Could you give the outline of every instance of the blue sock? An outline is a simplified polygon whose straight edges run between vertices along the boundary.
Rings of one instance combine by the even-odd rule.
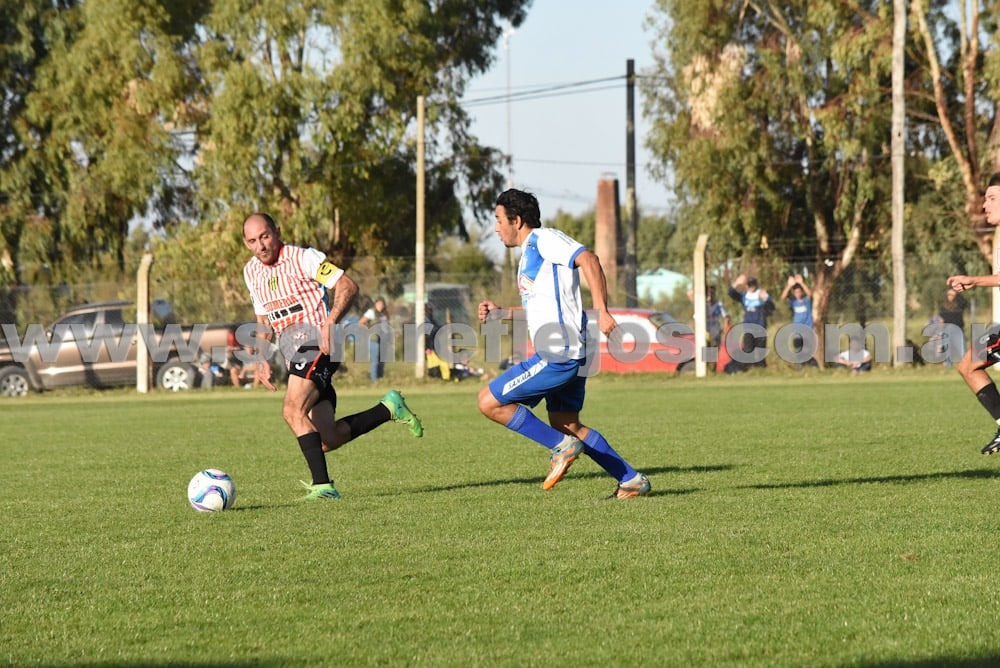
[[[543,422],[523,405],[519,405],[510,421],[505,426],[509,429],[538,443],[546,448],[551,449],[558,445],[564,439],[564,434]]]
[[[628,480],[636,475],[637,471],[633,468],[616,452],[599,432],[591,428],[583,441],[585,445],[584,453],[599,465],[610,475],[620,482]]]

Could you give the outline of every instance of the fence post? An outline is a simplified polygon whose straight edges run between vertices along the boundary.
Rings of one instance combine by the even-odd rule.
[[[137,275],[136,321],[139,331],[150,321],[149,286],[149,276],[153,258],[152,253],[146,252],[141,260]],[[151,384],[152,372],[148,349],[143,340],[141,332],[136,332],[137,340],[133,343],[136,347],[136,385],[138,393],[144,394],[148,392]]]
[[[693,297],[695,330],[694,334],[695,340],[695,369],[696,377],[701,378],[706,376],[706,363],[704,357],[704,349],[706,345],[706,292],[705,269],[705,256],[708,238],[708,234],[700,234],[695,247],[693,261]]]

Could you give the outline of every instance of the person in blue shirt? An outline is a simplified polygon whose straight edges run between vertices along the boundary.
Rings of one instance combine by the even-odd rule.
[[[801,274],[797,274],[788,277],[786,285],[780,297],[781,301],[787,301],[792,313],[792,323],[808,326],[811,330],[814,326],[813,313],[813,304],[810,290]],[[801,351],[804,343],[802,335],[796,334],[792,337],[792,344],[797,352]],[[812,366],[818,366],[816,359],[811,359],[806,363]]]
[[[742,352],[748,354],[758,349],[766,349],[767,343],[767,319],[775,311],[775,305],[768,292],[760,288],[756,277],[748,277],[741,273],[733,282],[728,291],[730,298],[742,304],[744,308],[744,324],[758,326],[763,329],[763,333],[745,332],[742,343]],[[762,357],[759,361],[752,363],[751,366],[766,366],[766,357]]]

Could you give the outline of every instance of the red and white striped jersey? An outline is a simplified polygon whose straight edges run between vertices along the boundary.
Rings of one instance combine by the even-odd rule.
[[[250,293],[255,314],[259,316],[266,316],[277,336],[290,326],[302,323],[319,327],[324,323],[329,312],[326,290],[332,288],[344,274],[344,270],[326,260],[326,256],[316,249],[284,244],[275,263],[271,265],[264,264],[255,256],[248,261],[244,268],[244,279]]]

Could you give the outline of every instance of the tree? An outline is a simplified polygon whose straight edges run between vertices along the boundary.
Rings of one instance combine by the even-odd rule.
[[[198,160],[191,177],[198,184],[202,213],[211,219],[227,218],[234,224],[254,208],[276,212],[287,238],[319,247],[344,264],[357,253],[394,256],[411,254],[414,243],[414,145],[412,133],[417,95],[428,96],[429,106],[428,176],[428,242],[446,233],[466,234],[456,189],[463,180],[474,197],[495,192],[503,178],[496,170],[501,154],[481,146],[468,134],[469,118],[457,104],[468,77],[487,68],[504,19],[517,26],[523,19],[526,0],[491,0],[486,2],[407,0],[350,0],[343,2],[268,0],[250,5],[234,0],[217,0],[204,26],[196,54],[206,83],[203,104],[212,113],[194,127]]]
[[[289,240],[318,246],[346,265],[355,254],[410,255],[413,247],[414,189],[412,124],[416,96],[429,97],[428,241],[446,233],[466,234],[458,193],[490,199],[502,183],[500,151],[479,145],[469,133],[469,119],[458,103],[469,78],[490,66],[503,23],[521,24],[530,0],[264,0],[250,4],[236,0],[105,0],[94,2],[0,0],[16,21],[6,27],[0,69],[24,76],[8,82],[0,166],[0,217],[5,249],[12,259],[23,245],[25,226],[36,225],[39,259],[63,271],[82,264],[105,265],[122,272],[129,223],[138,219],[196,255],[200,228],[215,251],[237,248],[239,220],[255,209],[275,212]],[[169,268],[158,262],[157,270],[201,272],[205,277],[235,270],[243,254],[230,252],[203,266]]]
[[[860,254],[879,260],[885,257],[890,201],[889,154],[892,5],[874,0],[850,3],[820,0],[683,3],[673,0],[660,0],[662,51],[652,74],[644,80],[648,114],[654,121],[649,147],[659,158],[659,175],[672,174],[678,186],[678,226],[710,232],[715,249],[774,258],[812,257],[816,324],[822,329],[836,281]],[[941,134],[930,123],[910,139],[914,150],[939,150]],[[919,75],[908,81],[908,107],[915,115],[926,112],[928,104]],[[940,1],[924,12],[936,25],[947,26]],[[944,50],[951,33],[943,29]]]
[[[974,237],[989,267],[993,261],[993,231],[983,225],[982,192],[990,172],[1000,171],[1000,120],[997,116],[997,85],[1000,81],[1000,54],[995,47],[998,27],[996,2],[958,2],[958,17],[953,17],[943,12],[939,3],[927,4],[928,0],[911,0],[911,29],[914,33],[913,48],[918,69],[914,76],[922,83],[913,96],[920,106],[918,113],[911,114],[917,136],[933,138],[942,164],[938,171],[951,170],[950,181],[961,185],[963,208],[961,220]],[[994,48],[989,48],[988,35],[994,35]]]
[[[30,169],[16,167],[29,148],[19,140],[19,126],[28,96],[35,84],[38,68],[46,59],[53,45],[69,27],[61,19],[64,13],[74,2],[53,2],[46,0],[0,0],[0,14],[6,18],[0,25],[0,79],[2,90],[4,112],[0,117],[0,286],[16,285],[22,282],[20,248],[27,221],[26,216],[19,212],[25,200],[32,201],[42,182]]]
[[[190,21],[183,27],[160,4],[152,0],[107,0],[100,2],[48,6],[44,14],[53,24],[26,25],[47,50],[34,68],[20,111],[13,122],[16,132],[11,158],[3,167],[3,189],[10,198],[3,226],[13,231],[29,222],[45,229],[45,246],[38,249],[39,259],[56,270],[107,262],[121,273],[129,221],[145,212],[149,201],[168,184],[163,175],[172,169],[177,154],[161,120],[173,113],[176,101],[183,98],[189,78],[181,50],[184,35],[176,31],[194,28]]]

